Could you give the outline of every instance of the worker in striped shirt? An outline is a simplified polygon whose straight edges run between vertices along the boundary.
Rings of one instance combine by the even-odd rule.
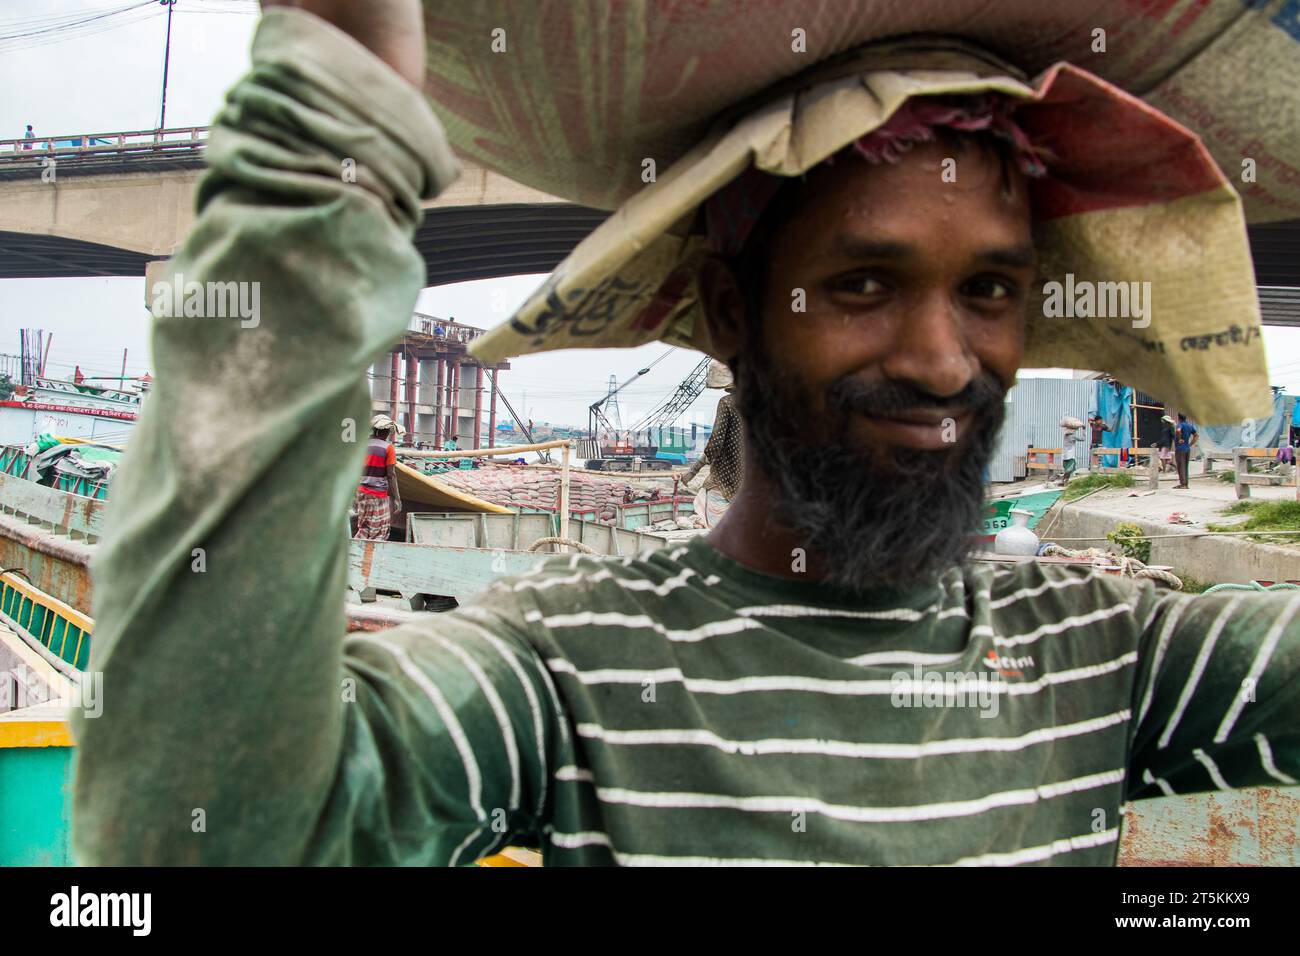
[[[402,509],[396,474],[396,449],[394,444],[397,434],[397,425],[390,417],[376,414],[371,422],[371,433],[367,445],[362,476],[354,501],[356,528],[354,537],[369,540],[388,540],[392,519]]]
[[[1125,803],[1157,795],[1298,782],[1300,763],[1300,594],[1171,593],[1137,581],[1029,562],[1006,567],[966,562],[968,533],[981,518],[981,476],[1018,366],[1035,261],[1026,157],[1017,142],[985,134],[988,103],[944,107],[958,126],[912,124],[929,134],[883,157],[872,142],[772,191],[752,229],[718,239],[699,280],[713,340],[729,361],[746,430],[744,480],[725,520],[708,536],[640,560],[561,555],[455,611],[345,640],[342,597],[347,561],[336,531],[355,477],[356,448],[338,440],[338,422],[366,407],[365,371],[403,331],[426,270],[411,242],[422,204],[452,181],[455,165],[436,119],[417,90],[423,62],[418,4],[369,4],[341,30],[305,12],[271,8],[253,40],[253,66],[214,125],[196,229],[174,260],[188,280],[262,280],[263,320],[257,330],[164,317],[155,323],[156,389],[114,485],[115,503],[96,567],[96,656],[113,700],[97,720],[78,718],[73,847],[80,863],[466,864],[510,844],[541,847],[547,864],[1113,864]],[[204,575],[173,558],[207,546]],[[938,169],[954,156],[958,182],[939,188]],[[338,177],[338,156],[356,159],[356,183]],[[240,355],[277,356],[274,377]],[[791,312],[791,288],[805,290],[807,311]],[[241,427],[209,428],[214,407]],[[213,354],[235,358],[210,375]]]

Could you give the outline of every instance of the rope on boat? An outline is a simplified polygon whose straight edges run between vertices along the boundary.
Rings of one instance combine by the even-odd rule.
[[[1282,582],[1266,586],[1261,584],[1257,581],[1253,581],[1248,584],[1227,583],[1215,585],[1202,592],[1207,594],[1219,591],[1234,590],[1267,592],[1285,590],[1300,590],[1300,585]]]
[[[1045,556],[1082,557],[1096,560],[1102,558],[1118,564],[1121,575],[1133,578],[1149,578],[1164,583],[1174,590],[1181,590],[1183,586],[1182,580],[1170,572],[1157,568],[1150,568],[1138,559],[1113,553],[1101,548],[1074,549],[1066,548],[1056,544],[1047,544],[1040,553]]]
[[[572,547],[583,553],[594,555],[598,553],[592,548],[584,543],[567,538],[555,536],[557,537],[546,537],[537,539],[528,549],[530,552],[538,550],[539,546],[550,544],[557,544]]]

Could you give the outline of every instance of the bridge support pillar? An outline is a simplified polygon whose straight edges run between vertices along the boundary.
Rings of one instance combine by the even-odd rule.
[[[494,369],[490,380],[492,381],[490,400],[488,448],[495,448],[495,437],[497,418],[497,395],[496,384],[497,376],[501,373]]]
[[[475,373],[474,415],[473,426],[473,447],[477,448],[481,447],[481,426],[483,377],[483,366],[475,364]]]
[[[414,444],[417,429],[416,416],[417,394],[417,360],[414,352],[406,351],[405,395],[407,407],[406,428],[409,443]]]
[[[389,415],[395,423],[399,421],[399,381],[401,370],[399,352],[395,349],[390,355],[390,385],[388,401],[389,405]]]
[[[416,410],[416,430],[421,441],[436,439],[437,427],[437,413],[440,402],[435,382],[436,370],[436,361],[421,357],[418,363],[418,404],[433,412]]]
[[[433,390],[434,399],[433,403],[434,413],[434,439],[436,448],[441,449],[444,431],[443,427],[444,385],[445,364],[443,358],[439,357],[434,360],[436,372],[436,380]]]

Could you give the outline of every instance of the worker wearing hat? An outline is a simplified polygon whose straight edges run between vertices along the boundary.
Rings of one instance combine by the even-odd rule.
[[[397,465],[395,442],[398,432],[398,425],[388,416],[377,414],[371,419],[371,432],[367,446],[362,478],[357,490],[354,503],[356,526],[354,537],[371,540],[388,540],[392,521],[401,508],[396,472]]]
[[[418,91],[427,59],[417,3],[331,4],[298,0],[341,26],[296,10],[270,9],[253,43],[253,67],[214,126],[195,231],[173,261],[188,279],[262,278],[263,321],[256,330],[164,317],[155,326],[158,384],[114,487],[116,521],[100,547],[94,665],[114,687],[114,705],[95,721],[78,718],[73,847],[80,863],[465,864],[512,843],[541,848],[547,864],[1114,864],[1126,800],[1300,780],[1300,597],[1283,593],[1182,595],[1139,581],[1033,561],[1003,565],[966,560],[984,510],[981,479],[1020,365],[1103,366],[1205,420],[1257,410],[1264,380],[1246,235],[1238,197],[1190,132],[1084,70],[1061,63],[1031,82],[990,54],[945,41],[867,46],[730,110],[694,149],[675,150],[510,320],[473,343],[481,361],[548,348],[629,346],[659,339],[702,349],[731,368],[745,436],[744,478],[725,518],[710,534],[639,559],[566,555],[493,585],[458,609],[343,641],[347,558],[336,533],[358,462],[337,424],[369,402],[364,372],[402,334],[426,271],[411,243],[421,207],[454,179],[455,165],[438,122]],[[447,102],[480,110],[550,88],[527,58],[490,53],[482,30],[482,58],[435,88]],[[1101,319],[1076,281],[1151,280],[1153,321]],[[654,59],[698,38],[676,21],[619,32],[621,44],[657,37]],[[593,99],[554,129],[618,138]],[[174,556],[212,539],[225,549],[202,576],[178,573]],[[770,42],[726,63],[770,62],[789,41],[779,28]],[[196,805],[224,824],[196,840],[187,824]],[[640,140],[598,154],[644,156],[648,130]],[[339,156],[355,158],[356,182],[339,181]],[[172,694],[180,679],[222,694]],[[287,356],[272,377],[253,358]],[[212,609],[248,607],[238,626]],[[214,408],[240,427],[211,429]]]

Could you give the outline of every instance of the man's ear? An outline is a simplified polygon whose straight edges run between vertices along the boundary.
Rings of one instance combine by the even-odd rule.
[[[702,264],[698,280],[698,285],[706,323],[715,354],[734,368],[734,360],[740,352],[743,339],[744,300],[733,272],[728,262],[719,256],[709,255]]]

